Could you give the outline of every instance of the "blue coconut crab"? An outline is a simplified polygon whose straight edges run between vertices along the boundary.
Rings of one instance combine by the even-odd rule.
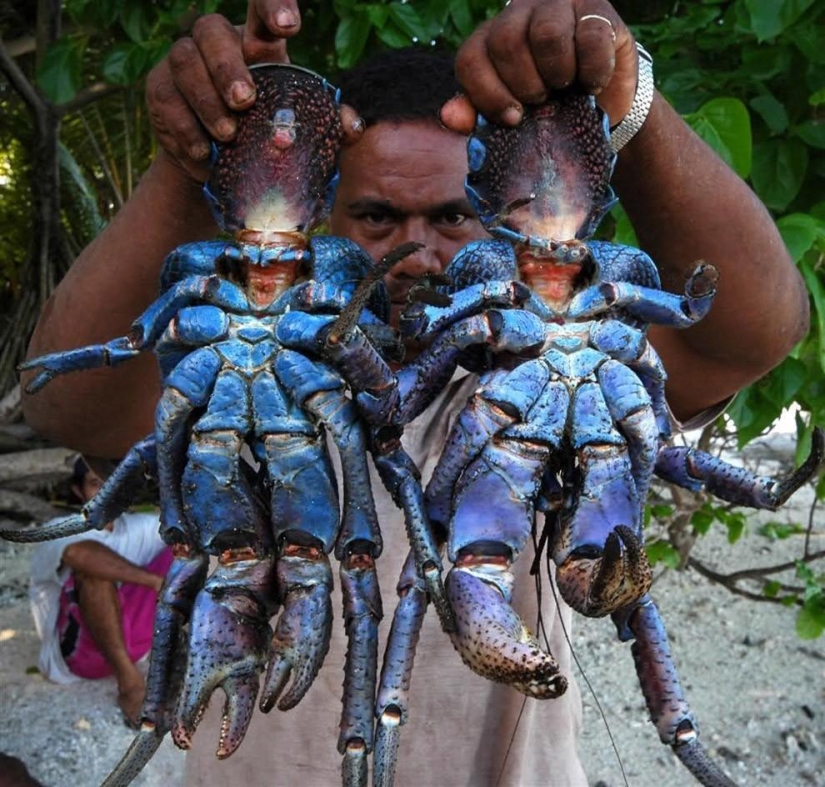
[[[654,262],[639,250],[589,239],[614,200],[609,182],[615,160],[604,116],[590,97],[572,93],[530,110],[517,130],[493,126],[481,118],[468,144],[467,194],[493,239],[470,244],[458,253],[446,272],[449,284],[410,306],[402,317],[402,330],[409,336],[433,341],[428,351],[396,373],[368,348],[368,340],[346,316],[331,333],[333,349],[366,417],[378,430],[401,426],[418,415],[458,363],[480,373],[479,387],[459,416],[426,491],[425,505],[432,529],[444,538],[453,567],[445,580],[450,611],[441,618],[464,662],[481,675],[507,683],[533,698],[557,698],[568,685],[555,663],[511,607],[512,565],[532,535],[557,565],[553,576],[564,599],[580,614],[612,617],[622,640],[635,640],[632,650],[649,711],[660,735],[703,785],[732,785],[699,744],[697,725],[682,692],[659,611],[649,595],[651,573],[643,545],[643,509],[653,474],[692,490],[704,488],[726,501],[774,510],[817,471],[823,457],[823,435],[816,429],[810,458],[783,482],[757,476],[700,451],[667,445],[672,431],[664,395],[665,369],[645,335],[651,323],[685,329],[704,317],[714,300],[717,273],[713,265],[698,263],[681,296],[662,291]],[[385,670],[379,694],[376,757],[397,745],[397,726],[406,720],[406,697],[395,689],[399,681]],[[407,592],[397,610],[388,653],[411,653],[426,603],[410,575],[401,585]],[[537,513],[544,513],[544,528],[536,527]]]
[[[346,239],[309,235],[325,216],[334,192],[337,154],[342,135],[336,91],[318,75],[290,65],[253,67],[258,96],[255,106],[240,118],[236,140],[217,148],[205,191],[219,225],[231,238],[185,245],[172,252],[162,265],[161,296],[135,321],[129,335],[101,344],[32,359],[21,368],[37,372],[27,388],[34,393],[58,374],[122,363],[149,349],[156,352],[164,383],[152,435],[134,446],[84,511],[49,528],[0,534],[16,540],[45,540],[102,527],[129,504],[146,474],[159,479],[162,538],[173,547],[175,558],[159,600],[141,731],[106,785],[127,785],[152,755],[168,730],[178,745],[187,749],[211,695],[219,687],[226,694],[217,757],[229,757],[242,742],[258,695],[260,672],[267,669],[260,701],[261,710],[289,709],[303,699],[328,650],[332,623],[330,550],[339,560],[348,644],[339,750],[344,756],[344,784],[362,784],[372,744],[378,625],[382,612],[374,565],[382,546],[368,474],[366,432],[344,381],[324,356],[322,339],[361,279],[374,267],[364,252]],[[391,356],[397,349],[396,335],[387,328],[388,302],[380,287],[356,318],[372,342]],[[341,461],[344,498],[341,504],[325,437],[334,444]],[[258,461],[257,471],[241,457],[244,448]],[[388,256],[398,258],[414,249],[404,246]],[[268,621],[281,609],[274,633]],[[218,566],[209,574],[210,557]]]

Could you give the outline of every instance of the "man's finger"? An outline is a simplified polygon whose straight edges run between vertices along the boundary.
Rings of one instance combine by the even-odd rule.
[[[165,126],[177,135],[177,128],[184,133],[199,120],[211,136],[219,140],[226,141],[233,137],[236,129],[236,120],[212,81],[206,64],[194,39],[179,39],[171,49],[168,59],[169,66],[175,87],[183,99],[186,112],[178,111],[176,103],[174,113],[164,108],[163,113],[166,119]]]
[[[440,112],[440,118],[442,123],[451,130],[468,136],[473,131],[476,120],[476,110],[467,97],[462,95],[451,99],[444,104]]]
[[[300,32],[301,18],[297,0],[249,0],[246,23],[243,33],[242,41],[244,57],[248,63],[264,62],[289,62],[285,40]]]
[[[208,78],[226,108],[237,110],[248,108],[254,102],[255,88],[247,66],[243,59],[240,32],[222,16],[215,14],[200,18],[193,27],[192,36],[200,54],[200,62],[204,63],[204,68],[196,68],[183,63],[180,71],[186,79],[190,71],[197,78],[202,77],[204,72],[208,72]],[[196,82],[192,85],[192,80],[190,76],[187,80],[187,88],[191,85],[195,92],[203,89],[204,85]],[[183,89],[184,95],[188,98],[195,98],[188,89]],[[206,125],[211,128],[210,124],[202,117]]]
[[[479,28],[461,48],[456,56],[456,75],[465,93],[475,107],[489,120],[509,125],[515,125],[520,121],[523,114],[523,108],[521,104],[504,83],[491,61],[487,46],[487,31],[495,19]]]

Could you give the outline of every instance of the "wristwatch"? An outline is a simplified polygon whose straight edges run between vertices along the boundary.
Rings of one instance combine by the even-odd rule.
[[[636,91],[634,100],[629,111],[620,123],[611,130],[610,143],[614,152],[618,152],[639,131],[646,119],[653,99],[654,87],[653,70],[652,66],[653,62],[652,56],[640,44],[636,43],[638,54],[638,74]]]

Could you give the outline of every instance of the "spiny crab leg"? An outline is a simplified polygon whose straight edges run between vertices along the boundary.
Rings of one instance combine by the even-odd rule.
[[[187,663],[187,637],[185,631],[197,593],[202,586],[208,569],[208,557],[203,553],[189,549],[182,545],[175,545],[174,550],[175,558],[167,574],[156,612],[150,663],[146,686],[146,697],[141,712],[141,727],[124,755],[101,787],[127,787],[149,761],[172,726],[172,716],[182,683],[184,669]]]
[[[377,718],[373,764],[373,787],[393,787],[400,739],[400,728],[408,721],[409,691],[416,648],[428,602],[427,587],[416,569],[415,554],[411,551],[406,560],[397,586],[398,600],[385,652],[376,704],[376,714]]]
[[[104,529],[108,523],[122,514],[132,502],[138,489],[142,487],[147,476],[155,474],[156,466],[155,437],[150,436],[134,445],[105,482],[95,497],[83,506],[80,513],[60,519],[48,526],[29,527],[21,529],[0,529],[0,538],[19,543],[34,543],[56,539],[91,531]]]
[[[622,641],[636,638],[631,649],[640,683],[652,721],[656,725],[661,741],[672,748],[676,755],[701,784],[707,787],[736,787],[735,782],[728,778],[711,759],[699,741],[698,726],[686,700],[672,656],[664,624],[654,601],[646,593],[636,603],[612,615]]]

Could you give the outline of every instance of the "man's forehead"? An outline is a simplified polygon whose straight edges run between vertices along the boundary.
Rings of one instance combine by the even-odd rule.
[[[362,198],[391,199],[397,190],[428,192],[428,200],[442,202],[462,200],[464,196],[464,178],[467,172],[466,138],[429,121],[409,121],[397,123],[383,122],[370,127],[359,141],[343,150],[341,156],[341,185],[348,194]],[[414,198],[415,194],[409,193],[407,197]]]

